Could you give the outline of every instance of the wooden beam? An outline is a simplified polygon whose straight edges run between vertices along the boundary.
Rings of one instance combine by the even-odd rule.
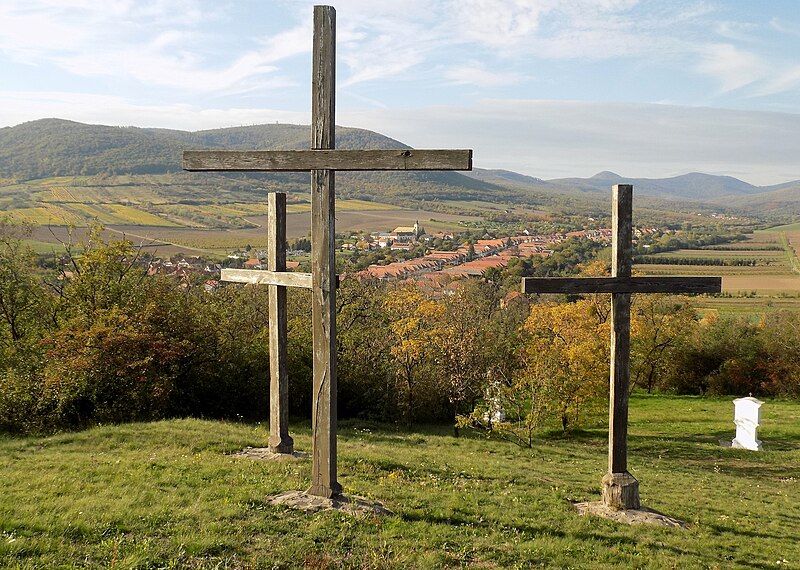
[[[707,293],[717,293],[721,291],[722,277],[647,276],[645,277],[617,278],[602,277],[570,278],[523,278],[523,293],[550,293],[573,294],[600,293],[670,293],[674,294]]]
[[[312,286],[312,275],[308,273],[278,271],[258,270],[232,269],[222,269],[221,274],[221,281],[258,285],[274,285],[286,287],[297,287],[310,289]]]
[[[284,285],[269,285],[269,353],[270,375],[269,404],[269,422],[270,434],[268,442],[270,450],[276,453],[293,454],[293,440],[289,434],[289,407],[287,356],[287,291]],[[269,272],[286,272],[286,192],[270,193],[268,199],[267,242],[267,255]]]
[[[629,381],[630,373],[630,322],[631,292],[612,292],[612,309],[610,314],[611,336],[610,384],[608,473],[627,473],[627,436]],[[630,282],[632,269],[632,185],[613,185],[612,198],[612,253],[611,266],[612,278]]]
[[[349,171],[382,170],[472,170],[472,150],[414,150],[410,149],[390,150],[311,150],[246,151],[214,150],[199,150],[183,151],[183,169],[189,171],[282,171],[297,172],[322,169]]]
[[[343,491],[337,479],[337,379],[335,237],[335,171],[315,169],[311,171],[312,191],[312,323],[313,345],[312,446],[312,479],[308,494],[329,498]],[[333,149],[335,145],[335,9],[330,6],[314,6],[314,34],[312,56],[312,149]]]

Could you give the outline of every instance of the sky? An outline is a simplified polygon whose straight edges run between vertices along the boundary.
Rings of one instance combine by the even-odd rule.
[[[800,0],[333,0],[337,13],[337,124],[375,130],[419,148],[474,148],[476,166],[508,169],[539,177],[586,176],[608,169],[630,177],[664,177],[694,171],[732,175],[762,186],[800,178]],[[92,123],[192,130],[274,122],[309,123],[312,2],[281,0],[0,0],[0,128],[50,116]]]

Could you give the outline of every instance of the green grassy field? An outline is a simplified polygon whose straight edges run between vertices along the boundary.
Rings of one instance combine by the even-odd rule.
[[[763,231],[767,233],[784,232],[800,232],[800,222],[779,226],[772,227]]]
[[[446,427],[408,431],[344,421],[340,438],[340,477],[346,491],[382,501],[395,514],[384,518],[356,518],[331,511],[309,515],[268,505],[268,495],[309,486],[309,462],[269,463],[229,455],[242,447],[265,445],[266,431],[263,426],[190,420],[98,427],[78,434],[1,439],[0,558],[6,567],[157,568],[421,568],[432,567],[523,568],[534,567],[739,568],[798,567],[800,558],[800,402],[768,401],[763,408],[762,453],[720,447],[717,440],[733,436],[731,400],[638,396],[631,399],[630,470],[640,479],[642,500],[648,506],[688,522],[688,529],[631,526],[576,515],[568,501],[596,499],[606,460],[605,426],[601,422],[570,438],[544,433],[531,450],[475,436],[453,438]],[[293,425],[297,448],[309,449],[309,427]]]

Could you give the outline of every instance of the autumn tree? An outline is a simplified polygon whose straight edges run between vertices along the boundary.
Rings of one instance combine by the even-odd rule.
[[[42,317],[47,313],[45,306],[49,301],[42,290],[34,273],[34,253],[24,242],[22,238],[26,235],[26,229],[0,220],[0,346],[7,350],[16,350],[21,348],[21,342],[35,330],[42,327]]]
[[[477,280],[471,280],[464,283],[453,295],[445,297],[442,303],[443,309],[440,322],[432,329],[433,352],[437,367],[437,375],[441,382],[442,390],[447,396],[454,422],[459,414],[472,411],[476,402],[483,394],[493,363],[491,324],[497,305],[489,285]],[[454,434],[458,437],[458,423],[454,423]]]
[[[651,393],[658,385],[660,381],[668,376],[673,368],[677,353],[697,327],[696,312],[685,300],[664,294],[634,295],[631,328],[632,345],[631,358],[631,389],[642,388]]]
[[[436,328],[443,314],[442,306],[424,295],[419,288],[412,284],[404,284],[389,292],[384,302],[384,308],[389,319],[389,327],[393,343],[390,349],[398,390],[404,395],[405,405],[404,416],[409,427],[413,422],[418,389],[431,381],[420,370],[428,361],[436,334]]]

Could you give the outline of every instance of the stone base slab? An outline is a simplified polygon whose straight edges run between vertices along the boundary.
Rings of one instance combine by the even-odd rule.
[[[268,498],[267,503],[274,505],[278,505],[310,513],[326,510],[335,510],[357,516],[374,515],[379,517],[393,514],[381,504],[363,497],[342,495],[336,495],[330,499],[309,494],[304,491],[289,491]]]
[[[299,451],[295,451],[292,453],[276,453],[267,447],[263,448],[247,447],[233,455],[237,457],[247,457],[253,459],[265,461],[295,461],[305,459],[308,457],[308,453]]]
[[[602,517],[619,522],[629,524],[649,524],[661,526],[685,528],[687,526],[685,522],[681,521],[645,507],[641,507],[638,509],[624,509],[624,510],[612,508],[606,505],[601,501],[595,502],[587,502],[573,503],[573,505],[580,515],[584,516],[589,515],[593,515]]]

